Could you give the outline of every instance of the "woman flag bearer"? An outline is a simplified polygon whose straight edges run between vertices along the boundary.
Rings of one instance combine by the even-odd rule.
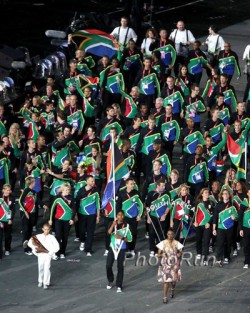
[[[109,235],[111,235],[111,241],[107,259],[106,267],[107,275],[108,282],[107,287],[108,290],[112,288],[112,284],[114,280],[114,276],[112,268],[115,258],[117,261],[117,265],[118,271],[116,281],[117,291],[118,293],[122,292],[122,287],[124,271],[124,264],[126,248],[126,243],[132,241],[132,236],[129,225],[124,220],[124,215],[123,211],[119,211],[116,215],[116,219],[111,225],[108,231]]]
[[[158,257],[161,258],[161,264],[158,271],[158,281],[163,283],[163,303],[167,305],[168,299],[168,290],[171,284],[170,294],[170,298],[174,298],[174,291],[176,284],[176,282],[181,280],[181,274],[180,265],[183,245],[179,241],[174,240],[175,234],[173,230],[169,229],[167,233],[167,239],[163,240],[157,245],[158,249]]]
[[[55,237],[50,234],[51,226],[47,223],[45,223],[42,228],[43,232],[42,234],[39,234],[30,238],[28,245],[32,250],[32,251],[38,258],[38,287],[42,287],[42,284],[44,289],[47,289],[50,284],[51,271],[50,273],[51,260],[55,253],[59,251],[59,244]]]

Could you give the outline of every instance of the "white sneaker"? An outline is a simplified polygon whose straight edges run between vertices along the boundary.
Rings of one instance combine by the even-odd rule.
[[[201,254],[197,254],[196,259],[201,259]]]
[[[229,264],[229,259],[227,258],[225,258],[223,262],[225,264]]]
[[[111,282],[108,282],[107,287],[106,285],[106,289],[110,290],[111,288],[112,290],[112,286],[113,287]]]
[[[31,256],[32,254],[32,252],[30,251],[26,251],[25,254]]]
[[[149,239],[149,233],[147,231],[145,234],[145,238],[148,239]]]
[[[237,247],[238,252],[241,248],[241,246],[239,242],[236,243]]]
[[[237,250],[236,248],[233,252],[233,256],[237,256],[238,255]]]
[[[60,258],[56,255],[55,255],[51,258],[54,260],[58,260]]]
[[[44,285],[43,288],[44,289],[48,289],[48,285]]]
[[[65,255],[64,254],[60,254],[60,259],[65,259]]]
[[[10,252],[9,251],[5,251],[5,256],[9,256],[10,254]]]
[[[134,258],[135,255],[135,251],[133,250],[131,250],[130,253]]]
[[[42,287],[43,284],[39,282],[38,285],[39,288]]]
[[[152,257],[156,254],[155,253],[154,251],[150,251],[150,252],[149,256]]]
[[[74,240],[74,242],[79,242],[80,240],[80,239],[76,237]]]
[[[89,251],[86,256],[89,257],[93,256],[92,255]]]
[[[85,243],[81,243],[79,249],[81,250],[79,251],[84,251]]]
[[[119,286],[117,289],[117,293],[121,293],[122,291],[122,290]]]
[[[103,256],[108,256],[108,251],[110,250],[105,250],[105,252]]]
[[[243,269],[248,269],[249,267],[248,263],[247,265],[246,263],[243,267]]]
[[[222,267],[222,261],[216,261],[215,264],[217,266]]]
[[[203,264],[204,266],[208,266],[208,261],[204,261]]]

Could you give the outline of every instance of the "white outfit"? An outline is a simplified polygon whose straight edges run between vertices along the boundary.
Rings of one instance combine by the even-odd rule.
[[[38,281],[39,283],[43,283],[44,287],[46,284],[46,286],[50,285],[50,280],[51,274],[50,270],[51,260],[55,253],[59,251],[60,247],[58,242],[54,236],[50,234],[49,233],[46,237],[44,234],[43,234],[36,235],[37,238],[41,243],[49,252],[47,253],[37,253],[36,250],[36,246],[33,245],[32,238],[29,240],[28,245],[32,250],[33,254],[35,254],[38,258]]]
[[[220,35],[216,34],[214,35],[209,35],[207,39],[206,38],[206,43],[208,47],[208,52],[214,54],[215,52],[219,52],[219,51],[224,49],[224,40]]]
[[[143,49],[145,50],[144,54],[147,56],[151,56],[152,55],[152,51],[149,50],[149,48],[151,44],[151,43],[155,40],[149,37],[145,38],[144,38],[142,43],[141,46],[142,51]]]
[[[243,54],[243,60],[244,60],[248,63],[246,64],[250,64],[250,45],[247,45]]]
[[[110,34],[116,38],[118,37],[118,41],[121,46],[122,50],[126,47],[130,39],[133,39],[136,43],[137,37],[137,36],[133,29],[128,27],[122,28],[124,27],[116,27]]]
[[[195,40],[195,38],[190,30],[183,29],[185,30],[181,31],[178,29],[176,29],[171,33],[169,38],[173,41],[174,41],[177,54],[182,54],[182,48],[180,44],[185,45],[187,44],[187,41],[191,42],[192,44]]]

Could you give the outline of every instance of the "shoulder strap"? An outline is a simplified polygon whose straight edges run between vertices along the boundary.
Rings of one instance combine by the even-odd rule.
[[[128,26],[127,30],[124,41],[123,46],[125,47],[128,34],[130,28]]]
[[[117,41],[119,42],[120,32],[120,28],[122,27],[119,27],[118,30],[118,37]]]
[[[177,35],[178,30],[177,28],[174,36],[173,41],[175,44],[175,40]]]
[[[220,35],[218,35],[215,47],[215,53],[218,45]]]

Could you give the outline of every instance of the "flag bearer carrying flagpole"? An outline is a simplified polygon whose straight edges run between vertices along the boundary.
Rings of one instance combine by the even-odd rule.
[[[126,243],[132,241],[132,235],[130,231],[129,225],[124,220],[124,215],[123,211],[119,211],[116,215],[116,219],[111,225],[108,232],[111,236],[111,241],[107,259],[106,267],[108,283],[106,287],[108,290],[112,288],[112,284],[114,280],[114,276],[112,268],[115,258],[117,261],[117,267],[118,271],[116,280],[117,292],[118,293],[122,292],[122,287],[124,271],[124,264],[126,249]]]
[[[113,205],[114,221],[111,225],[108,230],[108,234],[111,236],[110,241],[110,247],[108,253],[106,265],[107,277],[108,281],[107,288],[108,290],[112,288],[112,284],[114,280],[114,276],[112,268],[115,259],[117,261],[117,266],[118,270],[116,282],[117,290],[118,293],[122,292],[122,288],[124,268],[124,263],[126,248],[126,243],[132,241],[132,235],[130,231],[129,225],[124,220],[124,215],[123,211],[116,212],[116,201],[115,197],[116,191],[119,186],[120,182],[118,171],[124,168],[124,171],[121,171],[121,176],[125,176],[124,175],[126,171],[125,163],[121,155],[118,149],[117,145],[115,146],[114,140],[114,136],[112,136],[111,145],[107,161],[107,175],[110,167],[111,173],[107,177],[107,185],[104,192],[107,194],[103,196],[102,206],[107,205],[107,198],[109,203],[113,197]],[[111,192],[109,193],[110,188]]]

